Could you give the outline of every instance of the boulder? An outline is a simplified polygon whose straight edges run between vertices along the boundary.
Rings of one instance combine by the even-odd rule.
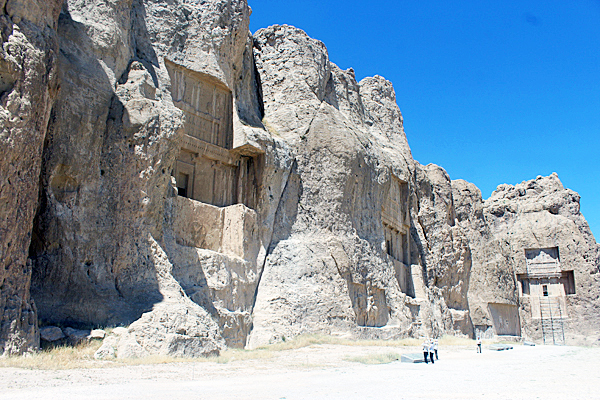
[[[105,335],[106,337],[106,333],[104,330],[100,329],[92,329],[89,335],[89,339],[104,339]]]
[[[49,342],[54,342],[62,339],[66,337],[62,330],[58,327],[54,326],[46,326],[40,328],[40,339]]]
[[[90,336],[90,330],[83,330],[75,329],[70,327],[64,328],[64,332],[70,344],[76,345],[82,342],[89,340]]]
[[[98,360],[108,360],[116,358],[116,352],[115,348],[118,342],[118,337],[113,335],[106,337],[103,342],[99,349],[94,353],[94,358]]]
[[[112,335],[120,336],[124,335],[128,333],[128,329],[123,327],[117,327],[112,330]]]
[[[112,345],[104,343],[103,343],[99,349],[94,353],[94,358],[98,360],[107,360],[114,359],[115,357],[115,349]]]

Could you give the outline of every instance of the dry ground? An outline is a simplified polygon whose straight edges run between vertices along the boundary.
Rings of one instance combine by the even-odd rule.
[[[433,365],[402,363],[398,361],[381,364],[367,364],[387,361],[403,353],[419,352],[420,348],[409,345],[385,345],[371,343],[339,344],[314,344],[299,348],[279,348],[250,352],[230,352],[223,358],[210,361],[178,362],[133,365],[114,362],[89,362],[84,368],[66,369],[49,369],[0,367],[0,399],[268,399],[552,399],[600,399],[600,348],[514,345],[514,349],[498,352],[485,349],[478,355],[473,344],[449,344],[440,346],[440,360]]]

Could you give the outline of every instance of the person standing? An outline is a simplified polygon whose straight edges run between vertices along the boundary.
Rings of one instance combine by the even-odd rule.
[[[482,341],[480,336],[477,336],[477,342],[476,340],[477,346],[477,353],[481,353],[482,351]]]
[[[427,364],[428,362],[429,346],[428,339],[424,339],[424,341],[422,345],[423,350],[424,358],[425,363]]]
[[[431,363],[434,364],[434,353],[435,343],[433,339],[430,339],[429,344],[429,354]]]
[[[438,355],[438,339],[436,339],[438,338],[434,339],[434,347],[435,359],[438,360],[439,360]]]

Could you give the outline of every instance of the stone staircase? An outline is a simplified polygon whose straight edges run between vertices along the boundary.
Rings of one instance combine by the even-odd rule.
[[[564,328],[563,324],[564,320],[558,298],[547,296],[541,296],[540,299],[541,324],[544,344],[563,345],[565,344],[564,333]]]

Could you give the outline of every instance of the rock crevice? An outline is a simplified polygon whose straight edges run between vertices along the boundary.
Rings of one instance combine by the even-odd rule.
[[[330,61],[325,45],[292,26],[275,26],[248,33],[250,10],[245,0],[212,0],[200,2],[147,0],[87,1],[35,1],[26,8],[21,1],[9,0],[1,13],[0,114],[2,156],[0,168],[0,354],[22,353],[39,347],[38,323],[89,329],[100,326],[127,325],[106,338],[99,356],[136,357],[152,354],[195,356],[216,354],[226,347],[256,347],[305,333],[317,332],[361,338],[455,335],[512,335],[545,342],[545,303],[564,314],[561,324],[566,342],[591,344],[597,336],[600,249],[579,209],[579,194],[564,188],[555,174],[514,185],[500,185],[487,201],[472,183],[451,179],[443,168],[432,164],[424,166],[413,160],[392,83],[377,75],[357,81],[353,69],[342,70]]]

